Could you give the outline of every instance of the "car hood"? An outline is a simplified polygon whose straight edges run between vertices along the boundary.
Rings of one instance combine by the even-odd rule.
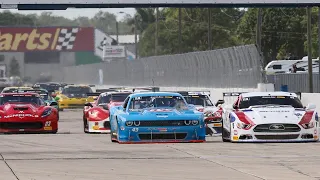
[[[4,113],[8,115],[9,114],[20,114],[18,113],[25,114],[35,114],[37,113],[39,109],[36,105],[30,104],[6,104],[4,105],[2,111],[3,109]]]
[[[145,117],[158,117],[167,116],[165,117],[172,116],[170,117],[174,116],[189,115],[193,115],[195,114],[193,110],[189,110],[189,109],[180,111],[174,108],[147,108],[140,111],[132,111],[131,110],[130,115],[137,115]]]
[[[305,111],[300,109],[296,109],[290,106],[283,107],[277,106],[270,106],[268,107],[253,107],[249,109],[241,111],[248,117],[248,118],[256,124],[260,124],[277,123],[299,123],[305,113]]]

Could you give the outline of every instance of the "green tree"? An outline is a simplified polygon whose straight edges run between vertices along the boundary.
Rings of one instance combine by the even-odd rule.
[[[182,9],[182,42],[181,46],[182,52],[204,51],[208,49],[208,9],[200,8],[191,8],[189,9]],[[213,49],[233,46],[238,44],[237,40],[234,33],[235,33],[239,19],[243,13],[237,9],[230,9],[214,8],[211,15],[212,23],[212,43]],[[169,54],[175,54],[179,52],[178,17],[179,8],[166,8],[161,11],[159,26],[159,35],[158,42],[160,55]],[[153,21],[144,31],[143,29],[142,37],[139,44],[139,52],[140,56],[150,56],[154,54],[155,32],[155,24]]]
[[[277,59],[283,59],[287,54],[291,53],[300,58],[305,55],[304,47],[304,43],[306,39],[306,29],[303,23],[305,12],[305,8],[266,8],[262,10],[263,15],[262,30],[262,48],[263,54],[265,58],[265,63]],[[255,43],[256,33],[256,29],[257,15],[258,9],[254,8],[248,10],[242,18],[237,30],[238,38],[243,44]]]
[[[20,76],[20,67],[19,63],[15,57],[13,56],[10,62],[9,67],[10,76]]]

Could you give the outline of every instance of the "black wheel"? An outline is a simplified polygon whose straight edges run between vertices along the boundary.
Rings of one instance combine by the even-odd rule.
[[[222,137],[222,141],[225,142],[230,142],[230,140],[229,140],[224,137],[228,134],[226,134],[226,130],[224,128],[223,123],[223,119],[222,121],[222,131],[221,129]]]
[[[65,110],[62,108],[57,109],[60,111],[61,111]]]
[[[57,134],[58,130],[58,129],[54,131],[53,130],[52,134]]]
[[[83,127],[84,133],[88,133],[89,132],[85,129],[88,129],[88,124],[86,119],[83,119],[83,124],[84,126]]]
[[[116,136],[114,136],[112,131],[110,131],[110,138],[111,142],[117,142],[117,141],[113,139],[116,139]]]

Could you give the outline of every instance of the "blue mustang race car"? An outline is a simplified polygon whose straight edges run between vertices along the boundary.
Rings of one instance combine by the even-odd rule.
[[[204,115],[202,112],[198,112],[193,105],[188,105],[182,95],[178,93],[162,92],[145,92],[143,93],[136,93],[129,95],[121,106],[113,106],[110,110],[111,140],[112,142],[125,143],[141,143],[164,142],[168,143],[175,142],[205,142],[205,130]]]

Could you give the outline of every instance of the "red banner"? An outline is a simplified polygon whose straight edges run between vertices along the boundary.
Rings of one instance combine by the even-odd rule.
[[[29,28],[23,28],[19,27],[15,28],[9,27],[0,27],[0,52],[15,52],[38,51],[94,51],[94,28],[88,27],[83,28],[81,27],[51,27]]]

